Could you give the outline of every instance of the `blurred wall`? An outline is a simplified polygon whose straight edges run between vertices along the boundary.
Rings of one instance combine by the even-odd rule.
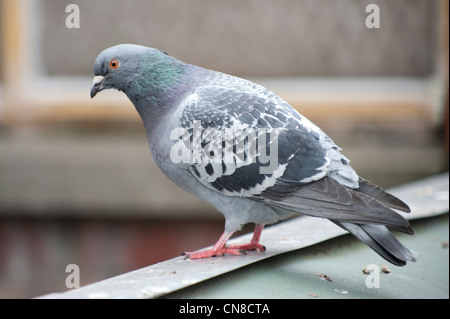
[[[192,0],[188,1],[170,0],[130,0],[125,2],[105,0],[67,0],[63,1],[41,0],[37,11],[42,15],[38,22],[42,33],[39,50],[43,58],[43,68],[48,75],[91,75],[93,58],[104,48],[120,43],[136,43],[158,48],[191,63],[233,74],[244,76],[425,76],[432,72],[436,46],[434,33],[437,1],[409,0],[352,0],[330,1],[302,0],[226,0]],[[65,24],[65,7],[71,2],[79,5],[81,16],[80,29],[66,29]],[[380,9],[380,29],[366,29],[366,5],[376,3]]]

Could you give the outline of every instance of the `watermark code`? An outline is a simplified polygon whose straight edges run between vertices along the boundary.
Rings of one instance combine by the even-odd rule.
[[[180,314],[200,314],[210,318],[211,315],[224,314],[232,314],[236,315],[245,314],[271,314],[269,307],[267,303],[226,303],[220,306],[214,305],[205,305],[191,304],[187,303],[180,306],[178,312]]]
[[[201,121],[196,120],[187,128],[176,128],[171,131],[169,140],[176,141],[170,151],[170,158],[173,163],[199,164],[205,165],[210,164],[231,164],[237,167],[257,162],[264,165],[260,165],[259,170],[261,174],[271,174],[278,166],[278,141],[279,129],[234,128],[222,129],[208,128],[207,125],[203,126]]]

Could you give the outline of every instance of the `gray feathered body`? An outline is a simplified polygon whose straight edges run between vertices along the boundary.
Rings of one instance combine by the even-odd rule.
[[[288,104],[272,92],[252,82],[218,72],[211,72],[192,87],[191,91],[175,104],[169,118],[158,127],[150,144],[156,163],[166,175],[182,188],[215,206],[226,218],[226,230],[232,233],[248,223],[270,224],[298,213],[330,219],[341,227],[348,230],[394,264],[403,264],[405,260],[413,260],[412,254],[387,230],[386,226],[408,233],[412,233],[409,222],[388,207],[408,211],[408,207],[394,197],[359,177],[351,167],[347,158],[341,154],[340,149],[323,131],[297,112]],[[222,161],[208,159],[194,162],[190,159],[174,166],[170,157],[170,152],[176,143],[183,143],[190,152],[196,152],[193,148],[195,125],[200,125],[201,140],[202,148],[218,149],[217,145],[226,139],[230,140],[245,139],[241,149],[221,147]],[[252,154],[248,148],[248,133],[253,133],[252,138],[259,134],[273,133],[272,140],[266,138],[265,152],[271,151],[271,143],[278,143],[278,161],[273,172],[262,174],[260,169],[269,165],[257,162],[258,150]],[[178,128],[182,128],[180,136],[169,143],[159,142]],[[242,137],[234,132],[243,132]]]
[[[409,212],[408,205],[357,175],[340,149],[323,131],[295,110],[276,94],[257,84],[240,78],[187,64],[168,56],[164,57],[153,52],[163,62],[154,64],[147,71],[142,63],[136,72],[140,77],[122,89],[130,98],[144,121],[151,151],[156,163],[169,178],[182,188],[217,208],[226,218],[226,230],[233,233],[247,223],[270,224],[296,213],[329,219],[341,227],[349,231],[393,264],[403,265],[415,258],[390,232],[388,228],[412,234],[409,222],[392,209]],[[145,92],[145,85],[152,86],[157,79],[149,80],[155,69],[169,67],[175,70],[171,85],[151,87]],[[172,76],[163,75],[165,81]]]

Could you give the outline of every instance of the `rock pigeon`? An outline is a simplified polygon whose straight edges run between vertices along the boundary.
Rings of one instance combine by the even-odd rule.
[[[264,225],[271,224],[297,214],[301,214],[328,219],[351,233],[392,264],[402,266],[415,259],[414,255],[393,236],[389,229],[414,234],[409,222],[394,210],[411,212],[404,202],[357,175],[340,149],[323,131],[270,90],[250,81],[183,62],[158,49],[132,44],[121,44],[106,49],[99,54],[94,65],[95,76],[90,94],[92,98],[100,91],[111,88],[124,92],[135,106],[144,124],[150,149],[155,162],[164,174],[176,184],[193,195],[209,203],[225,216],[225,231],[213,247],[204,251],[186,252],[187,258],[196,259],[228,254],[239,255],[248,250],[266,251],[259,242]],[[255,223],[253,238],[246,244],[226,244],[230,237],[248,223]]]

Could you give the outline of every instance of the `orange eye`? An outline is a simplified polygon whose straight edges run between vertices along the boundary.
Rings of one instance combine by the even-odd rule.
[[[112,69],[117,69],[119,65],[119,60],[115,59],[111,60],[109,63],[109,67]]]

